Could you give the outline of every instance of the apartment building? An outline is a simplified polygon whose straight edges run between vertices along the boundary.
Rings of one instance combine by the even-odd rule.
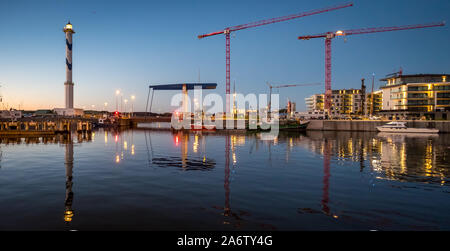
[[[416,74],[414,75],[397,75],[381,79],[381,81],[386,81],[386,85],[381,87],[383,94],[383,110],[388,111],[428,112],[445,111],[450,111],[450,83],[447,81],[450,75],[444,74]]]
[[[363,113],[364,109],[363,110],[364,105],[363,98],[362,100],[363,95],[360,89],[342,89],[338,90],[332,90],[331,103],[331,109],[330,114],[332,117],[337,116],[359,114]],[[315,94],[305,99],[306,105],[308,112],[323,111],[324,109],[324,94]]]

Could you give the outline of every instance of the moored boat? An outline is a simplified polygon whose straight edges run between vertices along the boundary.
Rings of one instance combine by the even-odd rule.
[[[305,131],[310,121],[306,120],[302,121],[294,120],[290,120],[286,121],[276,121],[278,124],[278,130],[283,131]],[[258,123],[258,130],[267,131],[265,130],[270,130],[273,128],[274,128],[273,122],[268,124],[272,126],[269,127],[271,128],[263,129],[262,130],[261,123]]]
[[[434,128],[409,128],[406,126],[406,122],[399,122],[393,121],[381,126],[377,126],[377,130],[381,132],[392,133],[438,133],[439,131],[438,129]]]
[[[279,130],[286,131],[302,131],[306,130],[307,127],[309,123],[309,121],[299,121],[291,122],[289,121],[288,123],[284,123],[279,125]]]

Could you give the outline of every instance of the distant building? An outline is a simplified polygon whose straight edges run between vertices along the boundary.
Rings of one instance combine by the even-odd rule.
[[[414,75],[397,75],[380,80],[383,81],[387,81],[386,85],[381,87],[383,94],[383,102],[382,109],[386,111],[394,111],[425,112],[446,111],[450,111],[450,83],[447,81],[450,75],[444,74],[416,74]]]
[[[373,92],[373,106],[372,103],[372,93],[370,93],[366,94],[365,103],[365,113],[363,113],[367,116],[371,114],[372,113],[372,115],[379,113],[382,109],[383,101],[383,94],[382,90],[378,90]]]
[[[380,80],[388,82],[381,89],[372,93],[366,93],[364,83],[361,90],[355,89],[332,90],[331,117],[346,117],[349,115],[361,115],[368,116],[373,115],[382,116],[391,119],[410,119],[426,117],[430,119],[450,119],[450,82],[448,82],[450,75],[446,74],[426,74],[404,75],[400,72],[392,74]],[[315,94],[305,99],[307,110],[312,114],[318,111],[324,111],[324,94]]]
[[[359,114],[363,113],[363,109],[362,100],[363,95],[360,89],[342,89],[338,90],[332,90],[331,101],[331,109],[330,114],[332,117],[336,117],[348,115]],[[306,104],[308,112],[319,111],[324,111],[324,94],[315,94],[305,99]]]
[[[22,118],[22,111],[16,110],[1,110],[0,113],[0,118],[13,119],[18,118]]]
[[[108,111],[101,111],[89,110],[85,110],[83,116],[86,118],[98,118],[96,119],[102,118],[106,118],[111,115],[110,114]],[[111,114],[112,117],[115,114]]]
[[[35,111],[34,112],[32,116],[35,117],[49,117],[54,116],[56,115],[54,111],[52,110],[44,109],[40,109]]]
[[[296,110],[296,103],[294,102],[288,101],[287,106],[287,115],[289,116],[293,116]]]
[[[324,108],[324,95],[322,94],[315,94],[311,96],[306,98],[305,99],[306,107],[308,111],[321,110],[325,109]]]
[[[22,112],[22,116],[25,117],[30,117],[34,116],[34,112],[36,111],[28,110],[23,110]]]
[[[326,115],[324,111],[322,110],[313,110],[315,111],[299,112],[294,112],[294,116],[295,118],[304,119],[325,119]]]
[[[77,108],[54,108],[54,112],[55,111],[57,115],[62,116],[83,116],[84,114],[84,113],[83,109]]]

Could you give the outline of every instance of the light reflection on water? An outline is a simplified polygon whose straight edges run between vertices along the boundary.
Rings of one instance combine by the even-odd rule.
[[[188,133],[137,129],[125,131],[113,131],[101,130],[87,134],[32,138],[1,138],[0,187],[0,229],[75,229],[224,230],[240,229],[245,230],[367,230],[371,229],[392,230],[450,230],[449,169],[450,135],[410,137],[406,135],[386,135],[370,133],[337,132],[284,133],[270,141],[259,134],[249,133]]]

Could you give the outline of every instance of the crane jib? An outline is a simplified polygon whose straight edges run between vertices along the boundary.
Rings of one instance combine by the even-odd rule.
[[[223,30],[201,35],[197,35],[199,39],[220,34],[225,34],[227,30],[229,32],[250,28],[269,24],[286,21],[294,19],[313,15],[340,9],[353,6],[353,2],[348,2],[350,3],[346,3],[338,5],[322,8],[310,11],[279,17],[268,19],[258,21],[240,25],[238,25],[226,28]]]

